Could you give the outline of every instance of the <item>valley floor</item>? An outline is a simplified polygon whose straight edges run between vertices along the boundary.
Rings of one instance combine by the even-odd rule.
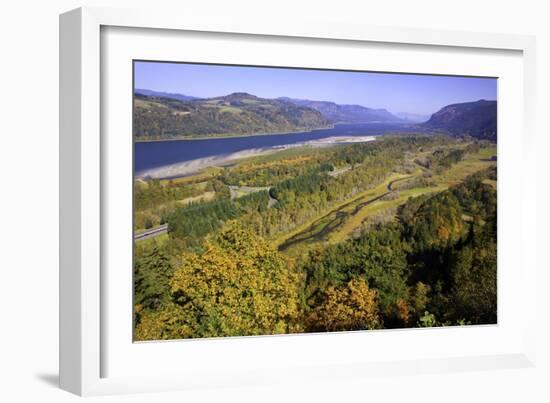
[[[279,250],[291,255],[296,255],[312,246],[320,244],[332,244],[340,242],[359,234],[361,230],[368,227],[369,220],[374,217],[379,218],[384,215],[393,220],[396,207],[403,204],[411,197],[416,197],[421,195],[437,193],[459,183],[470,175],[496,165],[496,161],[491,161],[491,156],[496,155],[496,147],[488,147],[468,156],[463,160],[442,173],[433,176],[434,183],[430,186],[402,189],[403,185],[409,181],[422,175],[425,170],[419,169],[411,175],[398,173],[393,173],[385,181],[374,188],[366,191],[341,204],[329,212],[302,225],[295,230],[275,240],[275,244]],[[385,197],[390,195],[394,197]]]
[[[375,221],[394,219],[396,208],[404,203],[411,197],[441,192],[460,182],[470,175],[492,166],[496,166],[496,161],[491,159],[496,153],[496,146],[489,146],[469,155],[448,169],[433,175],[430,186],[416,186],[404,188],[407,183],[422,176],[427,170],[423,167],[416,165],[417,170],[411,173],[390,173],[386,179],[374,187],[353,195],[297,227],[272,239],[273,245],[280,251],[292,256],[300,255],[313,246],[338,243],[357,235]],[[178,178],[161,180],[162,187],[171,184],[200,184],[203,188],[209,180],[218,176],[224,169],[213,166],[197,174]],[[205,191],[197,195],[156,205],[168,207],[172,202],[172,209],[189,204],[209,201],[215,198],[216,191]],[[263,191],[268,191],[272,186],[227,185],[232,199]],[[268,158],[257,157],[241,160],[239,165],[253,164],[263,160],[272,161],[278,157],[284,162],[289,154],[287,150]],[[328,173],[334,178],[352,170],[352,166],[345,166]],[[150,237],[137,237],[147,229],[140,228],[136,230],[137,240],[149,239],[162,234],[162,230]],[[419,152],[408,156],[408,162],[412,164],[417,157],[426,155],[426,152]],[[270,196],[268,205],[269,209],[276,204],[277,200]],[[290,155],[299,155],[302,150],[294,149]],[[166,226],[158,224],[154,228],[160,229]]]
[[[496,314],[496,144],[490,142],[441,136],[407,135],[385,136],[370,142],[318,148],[304,146],[241,159],[231,166],[209,167],[194,175],[170,179],[136,180],[134,186],[134,287],[136,339],[145,340],[407,327],[494,323]]]

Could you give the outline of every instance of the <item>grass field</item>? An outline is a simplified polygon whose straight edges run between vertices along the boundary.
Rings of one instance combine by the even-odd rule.
[[[234,107],[228,106],[223,106],[225,107],[221,107],[220,110],[222,113],[225,112],[231,113],[234,114],[239,114],[243,111],[242,110]]]
[[[240,162],[252,163],[261,164],[259,163],[279,162],[286,159],[290,159],[300,157],[309,157],[318,155],[327,151],[323,148],[307,147],[297,147],[295,148],[289,148],[245,159]]]
[[[198,183],[206,181],[213,178],[220,174],[224,168],[212,166],[214,167],[208,167],[204,169],[200,172],[196,174],[186,176],[170,179],[161,179],[160,182],[162,185],[166,185],[171,182],[176,184],[185,184]]]
[[[270,187],[269,186],[265,187],[260,187],[238,186],[229,186],[232,200],[233,199],[238,198],[254,193],[262,191],[266,191],[270,189]]]
[[[186,198],[181,200],[178,200],[177,203],[181,205],[186,205],[195,202],[204,202],[212,200],[215,196],[217,194],[213,191],[209,191],[197,196],[191,197]]]

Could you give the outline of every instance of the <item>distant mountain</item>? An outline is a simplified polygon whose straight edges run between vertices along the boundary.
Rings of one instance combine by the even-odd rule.
[[[429,128],[443,130],[458,135],[465,134],[482,139],[496,140],[497,136],[497,101],[480,100],[478,101],[448,105],[432,115],[430,119],[422,125]]]
[[[148,96],[136,92],[134,106],[134,134],[138,140],[165,139],[192,137],[225,136],[253,134],[269,134],[285,132],[303,131],[330,126],[330,122],[318,111],[311,108],[299,106],[282,100],[261,98],[245,93],[236,93],[208,99],[178,100],[170,97]]]
[[[137,94],[148,96],[163,98],[167,98],[174,99],[182,101],[186,101],[199,99],[199,98],[191,96],[181,94],[177,93],[172,93],[162,92],[146,89],[136,89],[133,91]]]
[[[403,112],[399,112],[401,113],[395,113],[396,116],[407,121],[415,123],[422,123],[427,121],[430,119],[430,115],[426,115],[413,113]]]
[[[284,97],[278,99],[300,106],[312,108],[322,113],[324,117],[333,123],[357,123],[380,122],[399,122],[404,120],[383,109],[373,109],[358,105],[342,105],[327,101],[316,101],[301,99],[296,99]]]

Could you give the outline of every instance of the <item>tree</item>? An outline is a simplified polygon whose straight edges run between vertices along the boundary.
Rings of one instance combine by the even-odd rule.
[[[455,319],[467,318],[474,323],[496,323],[497,295],[496,244],[490,242],[482,247],[472,248],[468,246],[453,256],[451,270],[453,282],[452,292],[453,310],[455,314]]]
[[[152,250],[143,256],[137,258],[134,267],[134,304],[144,308],[155,309],[160,307],[169,297],[169,281],[174,271],[168,257],[164,251],[155,246]]]
[[[256,335],[286,333],[299,330],[296,326],[296,319],[298,315],[298,289],[300,277],[294,267],[265,241],[233,221],[215,238],[205,242],[205,252],[199,254],[185,253],[182,258],[181,265],[175,272],[170,282],[171,305],[157,313],[148,316],[144,315],[137,331],[138,338],[159,339]]]
[[[364,279],[356,278],[347,283],[344,287],[330,287],[326,292],[323,304],[318,307],[311,312],[307,321],[308,325],[309,331],[334,331],[375,329],[382,327],[378,309],[377,298],[378,294],[376,290],[369,289],[368,283]]]
[[[311,305],[318,305],[316,300],[319,293],[331,286],[342,286],[358,276],[367,281],[370,286],[378,290],[378,300],[382,313],[392,310],[397,300],[407,296],[407,267],[406,254],[400,239],[400,234],[392,225],[382,226],[362,235],[360,238],[347,241],[327,248],[322,251],[313,249],[304,265],[304,269],[306,273],[306,298]]]
[[[421,282],[417,282],[413,289],[411,290],[410,303],[412,310],[419,314],[424,310],[427,305],[429,301],[428,292],[429,294],[429,286]]]
[[[403,214],[399,215],[404,228],[405,239],[418,251],[423,251],[431,249],[441,250],[455,244],[465,235],[466,227],[462,218],[463,210],[457,199],[451,192],[447,191],[441,193],[422,203],[412,216]],[[404,208],[402,212],[408,210]]]
[[[437,326],[437,322],[434,314],[432,314],[427,311],[425,311],[423,315],[419,318],[419,322],[417,324],[418,327],[433,327]]]

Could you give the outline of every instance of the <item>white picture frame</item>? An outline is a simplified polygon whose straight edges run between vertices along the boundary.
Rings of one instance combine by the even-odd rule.
[[[535,177],[534,141],[535,45],[534,38],[528,36],[374,27],[321,22],[282,25],[276,22],[242,20],[237,17],[220,21],[203,19],[150,10],[121,10],[97,8],[81,8],[61,15],[60,20],[60,384],[62,388],[80,395],[89,395],[154,391],[231,385],[238,386],[275,382],[292,382],[299,379],[330,380],[384,373],[390,375],[447,371],[528,367],[535,363],[534,324],[528,312],[534,312],[536,283],[535,242],[526,234],[535,234],[534,198],[521,191],[516,202],[521,241],[517,258],[520,263],[524,319],[517,325],[514,346],[484,353],[483,349],[463,355],[458,350],[448,356],[441,354],[407,357],[396,354],[386,360],[363,360],[361,356],[346,362],[305,362],[307,354],[302,359],[309,369],[306,374],[296,365],[267,360],[261,371],[245,363],[234,371],[221,365],[218,370],[188,373],[182,364],[178,375],[177,366],[155,377],[146,371],[124,375],[124,367],[119,371],[107,371],[105,362],[114,349],[104,326],[110,326],[108,296],[104,282],[107,277],[102,270],[106,263],[102,224],[107,171],[105,147],[110,145],[100,134],[108,129],[102,114],[102,92],[108,92],[102,79],[102,30],[109,27],[186,32],[252,36],[258,41],[281,38],[299,41],[329,40],[337,47],[339,43],[425,46],[450,49],[469,49],[480,54],[492,51],[515,51],[521,60],[521,92],[522,115],[518,148],[523,167],[514,180],[525,188],[534,189]],[[241,338],[221,340],[206,340],[186,345],[186,349],[215,350],[222,355],[230,349],[252,349],[257,356],[286,343],[293,343],[294,348],[306,349],[306,344],[317,343],[326,335],[300,335],[293,338],[269,337],[270,345],[257,340],[266,338]],[[500,329],[490,328],[453,329],[454,337],[469,338],[498,336]],[[377,333],[376,338],[437,338],[439,329],[432,329],[430,333],[402,330],[397,333]],[[324,339],[328,343],[344,342],[351,346],[364,336],[357,332],[352,334],[333,334]],[[148,355],[157,348],[171,355],[178,342],[147,345]],[[499,223],[507,218],[499,212]],[[503,296],[499,288],[499,303]],[[499,148],[499,167],[502,162]]]

